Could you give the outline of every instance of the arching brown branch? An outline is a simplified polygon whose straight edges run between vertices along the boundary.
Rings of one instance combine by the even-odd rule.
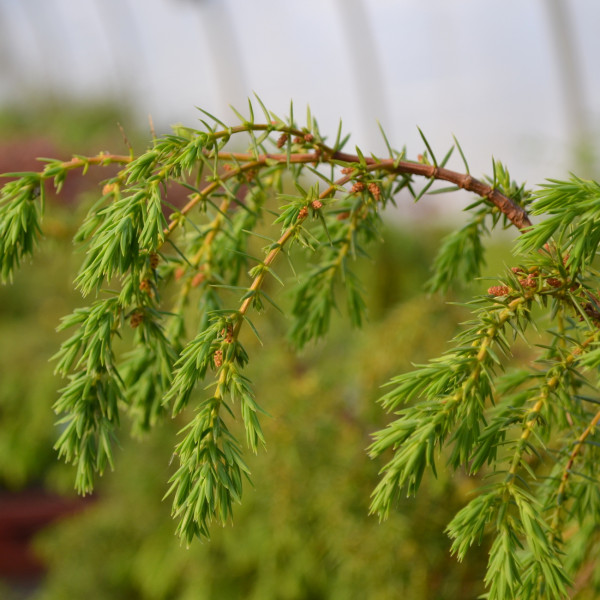
[[[524,230],[532,225],[527,212],[512,200],[493,187],[469,175],[433,165],[390,159],[375,159],[371,157],[365,157],[364,161],[375,170],[380,170],[400,174],[410,174],[432,179],[447,181],[456,185],[462,189],[472,192],[494,204],[509,220],[516,227],[520,230]],[[319,162],[323,163],[337,161],[349,163],[360,163],[360,158],[356,155],[333,151],[320,145],[316,152],[300,153],[268,153],[257,156],[250,153],[239,153],[219,152],[218,157],[223,160],[235,160],[240,162],[255,161],[264,164],[268,161],[294,164]],[[352,178],[348,177],[346,182]]]
[[[467,174],[428,164],[390,159],[379,159],[371,157],[363,157],[366,164],[373,170],[380,170],[392,173],[414,175],[426,178],[447,181],[467,191],[472,192],[494,204],[509,220],[520,231],[532,226],[527,212],[512,200],[493,187]],[[300,164],[341,162],[352,163],[360,163],[360,156],[334,150],[319,142],[315,151],[298,153],[267,153],[261,154],[218,151],[217,156],[220,160],[230,160],[253,165],[244,165],[239,169],[243,171],[263,167],[269,162]],[[132,161],[132,157],[105,153],[92,157],[74,157],[70,160],[63,162],[60,166],[67,170],[86,167],[90,165],[126,164]],[[200,199],[220,185],[219,182],[214,182],[202,191],[197,197],[193,197],[181,211],[184,215],[191,210]],[[268,130],[271,126],[265,125],[232,127],[229,134],[252,130]],[[303,133],[296,129],[289,129],[287,133],[296,135]],[[239,173],[234,171],[223,175],[224,180]],[[177,223],[171,223],[168,228],[169,232],[175,227]],[[215,138],[221,137],[220,132],[213,134]],[[347,177],[343,183],[349,181],[352,177]]]

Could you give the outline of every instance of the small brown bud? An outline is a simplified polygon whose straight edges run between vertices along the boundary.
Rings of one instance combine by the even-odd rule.
[[[226,328],[225,328],[221,331],[221,335],[225,338],[225,342],[228,343],[232,343],[233,341],[233,326],[230,322]]]
[[[339,213],[336,218],[340,221],[344,220],[350,216],[350,212],[349,211],[346,211]]]
[[[156,269],[159,263],[160,259],[159,255],[157,253],[154,253],[150,254],[149,259],[150,267],[154,270]]]
[[[558,279],[553,277],[549,277],[546,281],[551,287],[556,288],[560,287],[562,284],[562,282]]]
[[[381,197],[381,191],[379,187],[376,183],[372,182],[368,184],[368,189],[376,201],[379,201]]]
[[[304,141],[311,143],[314,139],[314,135],[310,133],[308,133],[304,135]]]
[[[181,267],[181,266],[177,268],[174,273],[175,280],[180,280],[183,276],[185,273],[185,267]]]
[[[196,273],[191,282],[191,286],[193,287],[197,287],[198,286],[205,280],[205,276],[204,272],[200,271],[201,272]]]
[[[319,210],[323,205],[323,203],[319,200],[316,200],[312,201],[311,205],[314,210]]]
[[[490,295],[498,297],[499,296],[504,296],[509,294],[511,289],[507,286],[493,286],[488,289],[487,293]]]
[[[365,187],[364,183],[360,181],[356,181],[353,185],[350,191],[353,194],[362,193],[360,192],[364,191]]]
[[[301,136],[296,136],[293,138],[293,142],[296,144],[302,144],[304,140],[303,139]]]
[[[298,220],[302,220],[306,218],[308,215],[308,208],[305,206],[301,208],[298,214]]]
[[[278,148],[282,148],[286,143],[288,139],[288,135],[286,133],[282,133],[277,142],[277,146]]]
[[[596,309],[596,303],[592,304],[593,303],[586,303],[583,307],[584,312],[591,318],[597,322],[600,318],[600,314]]]
[[[223,362],[223,355],[222,350],[218,349],[220,350],[216,350],[213,356],[214,363],[216,368],[218,368],[222,366]]]
[[[130,317],[130,324],[131,328],[137,328],[143,321],[144,317],[143,312],[139,311],[135,311]]]
[[[107,195],[112,193],[118,190],[118,184],[116,183],[108,183],[104,185],[102,189],[102,193],[103,195]]]
[[[519,274],[524,272],[522,268],[520,267],[512,267],[511,270],[514,274]]]
[[[535,274],[531,273],[525,278],[519,280],[519,282],[523,287],[528,288],[535,288],[536,286]]]
[[[139,287],[140,291],[150,294],[152,287],[149,279],[143,279],[140,283]]]
[[[354,168],[352,167],[345,167],[341,169],[341,173],[344,174],[349,174],[353,172],[354,170]]]
[[[234,168],[231,164],[227,163],[226,162],[223,166],[223,168],[226,172],[230,172],[234,170]]]

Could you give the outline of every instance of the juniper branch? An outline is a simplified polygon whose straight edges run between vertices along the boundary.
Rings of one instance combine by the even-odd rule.
[[[70,380],[55,408],[63,415],[65,429],[58,443],[60,454],[77,465],[77,485],[82,492],[90,491],[94,472],[112,464],[111,441],[121,413],[128,413],[140,429],[148,429],[168,408],[177,416],[190,404],[200,381],[208,384],[175,449],[180,464],[170,481],[174,515],[179,519],[178,531],[185,540],[208,535],[211,521],[228,521],[248,471],[228,420],[240,414],[252,452],[264,443],[252,386],[242,371],[249,360],[240,338],[245,323],[259,336],[250,316],[272,302],[267,274],[284,283],[273,269],[280,255],[295,245],[312,261],[294,291],[291,334],[298,347],[326,333],[339,279],[346,289],[348,312],[354,325],[362,323],[365,307],[358,279],[349,266],[351,260],[366,256],[366,245],[379,237],[379,214],[404,189],[418,201],[437,180],[477,195],[466,227],[447,238],[438,255],[431,287],[436,290],[479,275],[484,259],[482,237],[501,223],[522,233],[516,249],[522,262],[470,306],[476,317],[454,341],[454,348],[412,372],[394,378],[381,403],[398,417],[374,437],[370,455],[391,454],[373,496],[371,510],[385,516],[402,489],[415,494],[423,477],[442,460],[472,477],[485,472],[494,482],[462,510],[449,525],[454,551],[462,559],[470,546],[490,531],[494,534],[486,578],[490,598],[563,598],[569,578],[562,572],[560,531],[576,517],[565,510],[567,492],[575,496],[572,506],[583,507],[587,497],[572,481],[573,467],[599,424],[600,413],[589,414],[581,389],[598,390],[590,375],[600,364],[597,336],[600,329],[600,276],[591,267],[600,239],[598,220],[599,185],[574,178],[568,182],[551,182],[534,195],[512,181],[505,167],[494,161],[492,179],[472,178],[459,143],[466,174],[446,168],[452,150],[439,162],[423,136],[427,151],[414,163],[388,145],[389,158],[344,152],[340,133],[333,145],[326,143],[312,117],[305,129],[270,114],[262,105],[266,122],[256,124],[253,113],[232,128],[213,118],[204,131],[183,128],[155,140],[139,157],[107,154],[48,162],[41,171],[14,175],[0,194],[0,255],[2,279],[9,279],[23,257],[31,255],[41,232],[45,182],[51,180],[58,191],[70,171],[119,164],[122,169],[108,181],[75,238],[88,248],[77,282],[84,295],[94,292],[102,298],[66,321],[78,328],[58,353],[58,370]],[[516,372],[510,370],[515,339],[531,342],[530,330],[540,321],[534,305],[548,313],[550,345],[536,351],[539,360]],[[123,331],[127,320],[134,331],[132,353],[115,357],[112,339]],[[181,209],[169,207],[164,192],[171,181],[190,191]],[[530,452],[556,463],[551,476],[524,458]],[[237,135],[250,140],[247,152],[230,151],[229,142]],[[251,236],[269,240],[259,259],[252,256]],[[282,174],[289,173],[300,195],[283,194]],[[529,217],[530,209],[547,219],[534,227]],[[581,460],[584,478],[594,474],[588,458]],[[239,295],[232,304],[225,302],[224,289]],[[190,340],[184,331],[185,321],[196,324]],[[306,191],[301,176],[309,175],[316,183]],[[288,204],[271,209],[271,197]],[[188,311],[193,293],[197,293],[198,304]],[[108,284],[117,286],[115,293],[101,289]]]

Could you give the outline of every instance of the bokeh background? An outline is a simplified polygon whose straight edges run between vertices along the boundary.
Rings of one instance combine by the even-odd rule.
[[[440,238],[470,199],[466,196],[425,198],[415,208],[407,197],[389,221],[385,247],[373,249],[373,263],[363,266],[371,320],[363,331],[349,333],[342,320],[336,321],[330,338],[297,356],[281,341],[282,321],[267,316],[261,324],[265,347],[250,368],[261,402],[272,416],[264,423],[269,450],[249,459],[256,488],[248,490],[233,526],[215,531],[212,542],[181,548],[163,496],[177,423],[164,424],[144,439],[129,439],[125,422],[116,472],[105,477],[93,497],[82,503],[72,495],[72,471],[58,463],[52,449],[56,436],[52,406],[61,384],[48,361],[61,341],[55,331],[59,318],[84,302],[70,287],[81,255],[73,255],[70,236],[103,173],[92,173],[84,179],[74,177],[48,208],[44,240],[37,258],[0,291],[0,598],[122,600],[379,598],[446,599],[478,597],[486,558],[486,541],[460,566],[449,555],[444,526],[477,483],[459,475],[426,479],[419,497],[403,501],[385,524],[368,515],[369,497],[380,467],[365,456],[370,434],[387,422],[375,401],[388,378],[441,352],[467,313],[443,298],[425,296],[422,290]],[[443,155],[457,135],[474,175],[490,173],[492,156],[507,164],[514,178],[533,186],[548,177],[598,176],[600,5],[594,0],[429,0],[0,0],[0,171],[36,169],[35,157],[125,150],[121,128],[136,150],[145,148],[152,124],[159,134],[175,123],[196,126],[199,106],[225,120],[235,120],[230,104],[243,111],[255,92],[276,114],[287,114],[291,100],[300,116],[309,104],[323,131],[334,137],[340,119],[364,152],[385,152],[377,121],[393,145],[413,157],[424,149],[416,127],[423,129],[434,149]],[[501,238],[492,240],[488,269],[492,275],[501,269],[510,246]],[[476,281],[465,295],[488,284]]]

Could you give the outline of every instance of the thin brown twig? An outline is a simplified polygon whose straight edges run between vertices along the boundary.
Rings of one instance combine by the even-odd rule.
[[[527,212],[513,201],[495,188],[467,174],[432,165],[394,159],[378,159],[371,157],[363,157],[368,171],[381,170],[389,173],[417,175],[426,178],[447,181],[456,185],[460,188],[474,193],[494,204],[519,230],[524,230],[532,225]],[[321,143],[315,143],[316,151],[299,153],[266,153],[262,154],[230,152],[218,152],[217,157],[221,160],[231,160],[246,163],[237,169],[223,175],[218,180],[208,185],[188,202],[179,213],[186,214],[202,199],[219,187],[222,181],[237,175],[241,172],[263,167],[269,162],[300,164],[305,163],[329,163],[333,162],[360,163],[360,156],[334,150]],[[62,162],[60,166],[68,170],[94,165],[106,166],[113,163],[128,164],[134,159],[130,156],[101,153],[92,157],[74,157],[70,160]],[[212,137],[217,138],[248,130],[248,126],[239,126],[224,132],[215,132]],[[268,125],[252,125],[253,130],[267,130],[273,127]],[[177,226],[178,222],[174,221],[165,230],[166,236]],[[337,185],[343,185],[352,179],[351,175],[338,180]],[[290,134],[302,134],[300,130],[286,127],[285,131]]]
[[[576,441],[574,447],[569,456],[569,459],[563,471],[560,485],[557,492],[559,500],[563,498],[569,476],[570,476],[572,466],[577,457],[581,452],[582,447],[585,441],[600,422],[600,411],[598,411],[585,429]]]
[[[532,224],[526,211],[509,198],[493,187],[469,175],[433,165],[390,159],[376,159],[365,156],[364,160],[368,166],[367,171],[380,170],[400,174],[410,174],[432,179],[448,181],[467,191],[472,192],[489,201],[493,204],[520,230],[530,227]],[[294,154],[278,153],[269,153],[258,155],[247,153],[240,153],[218,152],[218,158],[224,160],[235,160],[240,162],[253,161],[264,164],[268,161],[283,163],[341,162],[352,163],[360,163],[360,157],[342,152],[337,152],[325,147],[319,152],[298,153]],[[352,179],[352,175],[345,178],[340,185]]]
[[[179,211],[179,214],[185,215],[191,211],[199,202],[221,186],[227,180],[240,174],[240,173],[264,166],[266,159],[253,160],[245,164],[234,170],[222,174],[218,180],[212,182],[196,193],[192,195],[190,201]],[[179,224],[179,220],[175,219],[165,228],[164,233],[166,235],[170,234]]]
[[[59,167],[69,170],[85,167],[91,165],[95,165],[106,166],[110,164],[127,164],[133,161],[132,156],[120,155],[101,152],[95,156],[87,157],[72,157],[70,160],[61,162]],[[42,171],[41,176],[45,175]]]

